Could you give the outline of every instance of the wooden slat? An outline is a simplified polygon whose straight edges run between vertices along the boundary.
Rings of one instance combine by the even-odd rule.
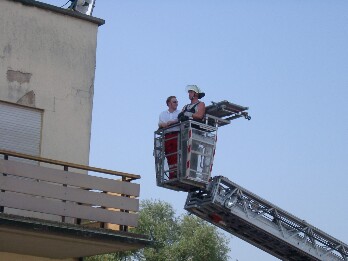
[[[2,206],[14,208],[24,210],[28,210],[42,213],[59,215],[60,216],[65,216],[75,218],[85,219],[122,225],[129,226],[137,226],[138,214],[116,211],[111,211],[106,209],[89,207],[90,206],[79,205],[72,203],[46,199],[18,193],[8,192],[0,192],[0,205]]]
[[[56,165],[65,166],[78,169],[96,172],[113,175],[120,176],[125,178],[136,179],[141,179],[140,175],[131,174],[122,172],[109,170],[100,168],[93,167],[77,164],[61,161],[54,160],[40,157],[30,155],[6,150],[1,150],[0,148],[0,154],[16,157],[28,159],[40,162],[43,162]]]
[[[124,197],[117,195],[113,195],[97,192],[85,190],[75,187],[67,187],[60,185],[45,182],[41,182],[31,179],[25,179],[12,176],[4,176],[0,175],[0,189],[2,190],[15,192],[63,200],[92,205],[134,211],[139,212],[139,199]]]
[[[61,184],[65,184],[73,186],[77,186],[85,188],[117,193],[138,197],[140,192],[140,185],[135,183],[125,182],[104,178],[91,176],[89,175],[76,173],[60,170],[18,162],[6,160],[0,160],[0,173],[4,173],[9,174],[52,182]]]
[[[75,175],[69,175],[73,172],[69,172],[69,174],[67,177],[67,184],[88,188],[104,191],[122,194],[135,197],[139,197],[140,193],[140,185],[135,183],[126,182],[118,180],[107,179],[107,178],[96,177],[88,175],[73,173]],[[84,177],[88,177],[87,179]]]

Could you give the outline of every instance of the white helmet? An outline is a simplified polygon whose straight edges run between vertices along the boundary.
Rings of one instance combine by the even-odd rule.
[[[187,85],[186,88],[186,92],[190,91],[190,90],[195,92],[199,95],[198,96],[199,99],[204,97],[205,95],[205,93],[196,85]]]

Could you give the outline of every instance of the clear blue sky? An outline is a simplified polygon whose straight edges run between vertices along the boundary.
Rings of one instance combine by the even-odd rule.
[[[220,129],[213,171],[213,175],[222,175],[338,239],[348,243],[347,209],[348,184],[348,0],[221,0],[217,1],[199,0],[97,0],[93,15],[106,20],[106,24],[99,28],[90,161],[90,165],[141,175],[141,199],[161,199],[172,203],[179,213],[184,213],[185,193],[171,191],[156,187],[153,155],[153,131],[157,128],[158,114],[166,109],[165,100],[168,95],[177,95],[180,107],[189,102],[185,89],[186,84],[196,84],[206,92],[205,102],[226,100],[249,107],[252,120],[248,121],[240,119]],[[252,260],[270,261],[278,259],[230,235],[231,260],[247,261]],[[61,7],[67,0],[41,0]]]

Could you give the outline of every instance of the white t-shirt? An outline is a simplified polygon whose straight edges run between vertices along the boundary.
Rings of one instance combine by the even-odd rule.
[[[178,114],[181,112],[178,110],[176,110],[172,112],[168,112],[170,111],[168,110],[161,112],[159,116],[159,124],[164,123],[166,123],[170,121],[177,120],[178,116]],[[174,127],[170,128],[166,130],[166,132],[179,131],[180,129],[179,125]]]

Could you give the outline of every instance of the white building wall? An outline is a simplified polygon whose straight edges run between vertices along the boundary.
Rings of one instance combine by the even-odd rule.
[[[103,23],[102,19],[77,17],[72,11],[54,8],[36,1],[6,0],[0,0],[0,101],[20,104],[39,109],[43,111],[40,149],[39,155],[43,157],[80,164],[88,165],[90,144],[94,80],[96,61],[97,29]],[[0,252],[0,260],[30,260],[44,261],[49,259]]]
[[[41,156],[58,160],[88,165],[91,130],[91,123],[94,80],[96,61],[96,49],[98,24],[96,23],[36,6],[24,5],[20,1],[10,0],[0,0],[0,100],[15,103],[19,103],[43,110],[41,149]]]

